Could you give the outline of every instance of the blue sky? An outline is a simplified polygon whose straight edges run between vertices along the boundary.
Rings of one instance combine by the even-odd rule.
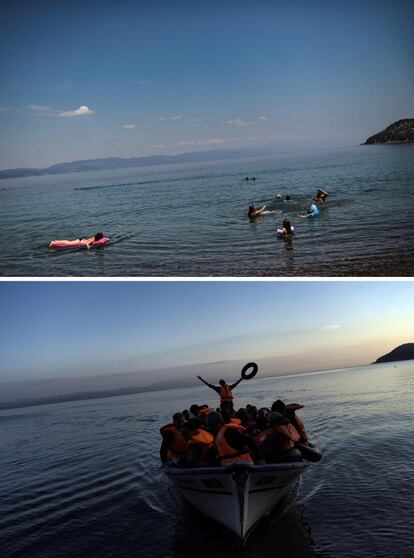
[[[168,154],[216,148],[253,148],[266,145],[285,150],[357,144],[399,118],[413,117],[413,4],[407,1],[256,1],[119,1],[5,1],[0,6],[1,87],[0,92],[0,169],[24,166],[45,166],[56,162],[108,156],[143,156],[153,154]]]
[[[401,343],[413,341],[414,283],[409,281],[389,282],[385,281],[273,282],[261,281],[197,282],[16,282],[2,281],[0,285],[0,340],[1,380],[8,381],[72,378],[79,382],[83,378],[95,375],[94,388],[103,388],[103,374],[119,379],[110,385],[147,385],[155,381],[173,380],[196,375],[195,369],[214,380],[220,379],[222,370],[229,370],[231,375],[240,369],[239,363],[255,360],[266,374],[334,368],[369,363]],[[121,384],[115,383],[126,374],[127,379]]]

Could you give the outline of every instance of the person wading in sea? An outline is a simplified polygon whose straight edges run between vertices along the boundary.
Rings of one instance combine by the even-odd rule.
[[[241,382],[243,378],[241,378],[233,384],[227,384],[224,379],[219,380],[219,386],[216,386],[205,381],[201,376],[197,376],[202,382],[210,388],[217,392],[220,396],[220,406],[222,410],[228,410],[231,414],[233,411],[233,397],[232,390]]]
[[[257,208],[253,205],[250,205],[249,208],[248,213],[248,217],[251,219],[255,219],[261,215],[266,209],[267,206],[265,205],[261,208]]]

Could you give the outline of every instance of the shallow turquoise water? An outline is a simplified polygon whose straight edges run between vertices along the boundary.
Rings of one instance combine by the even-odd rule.
[[[0,184],[1,275],[12,276],[263,276],[355,275],[412,275],[414,270],[414,229],[412,222],[414,203],[414,145],[379,145],[210,163],[170,166],[4,180]],[[94,234],[99,229],[112,238],[112,244],[96,250],[53,251],[47,247],[50,240]],[[317,186],[323,186],[331,195],[319,218],[302,220],[297,216],[315,192]],[[296,236],[291,244],[276,238],[276,231],[286,216],[295,226]],[[252,223],[247,217],[247,210],[250,203],[260,205],[267,203],[271,212]],[[290,194],[296,203],[290,204],[275,201],[276,193]],[[247,175],[257,177],[255,182],[241,180]]]
[[[366,558],[409,557],[413,555],[414,486],[412,482],[414,451],[413,401],[414,395],[414,360],[403,363],[375,365],[360,368],[279,378],[256,379],[239,385],[235,391],[237,407],[249,402],[258,406],[267,406],[280,397],[287,402],[300,402],[305,405],[300,414],[314,443],[322,448],[324,454],[321,462],[312,465],[303,476],[296,504],[290,507],[282,518],[254,531],[243,555],[225,530],[199,514],[187,510],[170,486],[159,464],[160,427],[167,422],[175,411],[187,408],[194,402],[217,404],[216,394],[204,386],[96,400],[27,408],[0,412],[0,548],[6,557],[123,557],[208,558],[215,556],[234,558],[278,557],[283,558],[311,557]]]

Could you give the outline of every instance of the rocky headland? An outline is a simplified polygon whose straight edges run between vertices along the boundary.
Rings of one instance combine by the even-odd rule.
[[[379,363],[391,362],[398,361],[409,360],[414,359],[414,343],[407,343],[397,347],[390,352],[380,357],[376,360],[374,364]]]
[[[405,143],[414,142],[414,119],[402,119],[396,122],[395,122],[380,132],[368,138],[363,145],[390,143]]]

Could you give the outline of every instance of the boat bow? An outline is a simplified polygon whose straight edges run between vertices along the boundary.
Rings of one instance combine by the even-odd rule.
[[[250,463],[240,462],[224,467],[192,468],[165,467],[166,474],[186,500],[204,514],[224,525],[236,534],[241,540],[245,539],[261,518],[271,511],[282,498],[287,494],[294,483],[309,465],[306,461],[262,465],[254,465]]]

